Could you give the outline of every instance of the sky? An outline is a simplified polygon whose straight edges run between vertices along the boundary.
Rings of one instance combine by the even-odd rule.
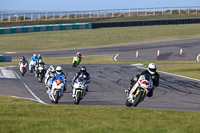
[[[4,10],[31,11],[74,11],[93,10],[114,9],[135,8],[141,8],[162,7],[170,7],[191,6],[200,6],[200,0],[0,0],[0,11]]]

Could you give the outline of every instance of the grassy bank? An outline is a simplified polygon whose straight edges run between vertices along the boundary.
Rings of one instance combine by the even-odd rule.
[[[5,96],[0,96],[0,104],[1,108],[0,113],[0,132],[5,133],[12,133],[10,132],[19,133],[40,133],[47,132],[51,133],[54,132],[58,133],[62,132],[71,133],[86,133],[115,132],[119,133],[126,132],[153,133],[157,132],[162,133],[189,133],[187,132],[194,133],[199,132],[200,128],[198,125],[200,124],[200,112],[188,112],[178,111],[158,110],[145,109],[131,108],[117,108],[94,106],[79,106],[57,105],[58,106],[50,105],[43,105],[32,101],[21,99],[13,98]]]
[[[195,38],[200,37],[200,24],[193,24],[189,25],[179,25],[157,26],[153,26],[133,27],[111,28],[107,28],[91,30],[86,30],[64,31],[38,32],[36,33],[14,34],[0,35],[0,48],[1,46],[0,52],[4,52],[33,51],[44,51],[49,50],[66,49],[79,48],[96,47],[105,46],[118,45],[131,44],[149,42],[158,41],[171,40],[187,38]]]

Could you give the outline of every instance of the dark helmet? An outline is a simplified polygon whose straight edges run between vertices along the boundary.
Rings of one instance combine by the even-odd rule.
[[[86,73],[87,70],[86,67],[82,66],[80,68],[80,72],[82,73]]]
[[[25,61],[25,57],[23,55],[21,58],[22,61]]]

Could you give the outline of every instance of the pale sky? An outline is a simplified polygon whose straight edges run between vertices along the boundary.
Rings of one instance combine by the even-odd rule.
[[[45,11],[73,11],[92,10],[111,9],[136,8],[142,8],[161,7],[171,7],[190,6],[200,6],[200,0],[0,0],[0,10],[20,10]]]

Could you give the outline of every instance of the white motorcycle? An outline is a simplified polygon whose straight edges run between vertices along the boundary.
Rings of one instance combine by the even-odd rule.
[[[32,74],[33,71],[35,71],[36,61],[31,60],[31,62],[29,64],[29,70]]]
[[[86,81],[83,77],[79,77],[79,79],[78,77],[73,85],[73,90],[72,97],[74,101],[75,102],[73,103],[78,105],[81,99],[82,100],[83,99],[86,93],[85,93],[88,86],[87,84],[86,86]]]
[[[50,99],[53,103],[57,104],[59,100],[63,95],[64,84],[59,80],[55,80],[52,85],[51,90],[48,86],[48,94]]]
[[[19,69],[21,73],[22,76],[24,76],[27,70],[27,66],[28,66],[27,62],[21,62],[20,65]]]
[[[153,88],[153,82],[150,74],[143,74],[145,75],[141,75],[138,80],[136,84],[134,85],[129,94],[127,94],[126,106],[130,107],[131,106],[133,105],[135,107],[141,102],[143,101],[147,94],[148,94],[149,90]]]

